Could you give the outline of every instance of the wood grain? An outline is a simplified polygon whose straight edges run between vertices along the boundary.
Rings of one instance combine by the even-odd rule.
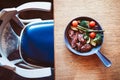
[[[55,70],[55,80],[120,80],[120,38],[120,0],[54,0],[54,9],[55,27]],[[91,17],[97,20],[103,28],[105,30],[104,35],[105,38],[101,50],[102,53],[111,60],[112,64],[113,65],[109,68],[104,67],[104,66],[97,57],[98,56],[94,55],[86,57],[78,56],[71,53],[66,47],[64,41],[64,31],[68,23],[73,19],[80,16],[86,16]]]

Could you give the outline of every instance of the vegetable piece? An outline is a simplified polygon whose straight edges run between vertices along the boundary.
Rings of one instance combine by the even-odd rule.
[[[95,41],[92,39],[91,38],[90,44],[95,47],[97,45]]]
[[[91,40],[89,36],[89,33],[85,33],[83,37],[86,41],[86,43],[90,43],[90,39]]]
[[[90,38],[90,36],[86,43],[90,43],[91,39]]]
[[[71,29],[75,31],[78,31],[78,28],[71,26]]]
[[[94,28],[96,24],[95,21],[90,21],[89,26],[91,27],[89,28]]]
[[[85,32],[105,32],[102,30],[95,30],[86,28],[79,25],[78,26],[77,28]]]
[[[96,37],[96,33],[94,32],[92,32],[89,34],[90,38],[94,39]]]
[[[72,20],[72,25],[73,27],[77,27],[78,25],[78,21],[74,20],[73,22]]]
[[[89,33],[85,33],[84,36],[85,41],[86,39],[86,43],[90,43],[90,40]]]
[[[89,33],[85,33],[83,37],[84,39],[88,40],[89,38]]]
[[[89,36],[85,35],[84,34],[84,39],[88,40],[89,38]]]
[[[96,33],[96,37],[92,40],[98,44],[96,45],[100,45],[102,42],[102,34],[98,33],[97,35]]]
[[[88,28],[88,22],[84,20],[83,19],[80,23],[80,26],[82,26],[86,28]]]

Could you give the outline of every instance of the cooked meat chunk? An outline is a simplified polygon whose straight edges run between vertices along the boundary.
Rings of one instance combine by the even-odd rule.
[[[82,46],[84,46],[79,42],[75,44],[77,45],[77,50],[80,51]]]
[[[74,38],[71,42],[71,47],[74,48],[76,47],[77,40],[75,39]]]
[[[77,39],[78,33],[77,31],[73,36],[72,39],[71,44],[72,48],[75,48],[76,46],[77,41],[78,43],[78,37]]]
[[[73,35],[72,39],[74,40],[78,40],[78,32],[77,32]]]
[[[93,47],[89,44],[86,44],[81,47],[81,52],[87,52],[91,50],[92,48]]]
[[[72,38],[73,38],[74,32],[74,31],[70,29],[68,32],[69,37]]]
[[[78,34],[78,39],[80,42],[83,37],[83,34]]]
[[[78,40],[83,44],[87,43],[85,42],[87,41],[83,38],[83,34],[78,34]]]

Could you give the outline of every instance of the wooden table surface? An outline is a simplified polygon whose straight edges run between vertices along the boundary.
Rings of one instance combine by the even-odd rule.
[[[120,80],[120,0],[54,0],[54,9],[55,27],[55,80]],[[68,50],[65,45],[64,40],[64,31],[68,23],[73,19],[80,16],[88,16],[93,18],[97,20],[103,28],[105,30],[104,35],[104,42],[102,46],[101,51],[105,56],[111,60],[112,64],[113,65],[109,68],[106,68],[97,57],[96,55],[85,57],[75,55]]]

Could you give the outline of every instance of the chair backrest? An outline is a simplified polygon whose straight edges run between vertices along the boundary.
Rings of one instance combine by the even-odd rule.
[[[24,28],[25,26],[24,23],[23,23],[25,21],[26,22],[26,20],[23,20],[23,22],[20,21],[21,20],[18,15],[22,12],[24,11],[27,11],[27,10],[44,10],[44,11],[50,11],[51,8],[51,3],[50,2],[30,2],[30,3],[26,3],[16,8],[8,8],[8,9],[4,9],[0,12],[0,20],[1,20],[1,24],[0,24],[0,53],[3,56],[0,58],[0,65],[3,66],[3,67],[7,65],[7,68],[13,70],[14,72],[23,77],[26,77],[26,78],[41,78],[41,77],[47,77],[47,76],[51,76],[51,68],[50,67],[47,67],[45,68],[43,67],[43,68],[38,68],[36,69],[36,68],[31,66],[32,70],[29,70],[29,69],[24,69],[15,65],[15,63],[12,63],[12,61],[10,61],[7,59],[8,55],[12,52],[18,49],[18,46],[19,46],[19,42],[21,42],[19,41],[20,40],[20,37],[18,35],[16,35],[16,33],[13,31],[13,29],[12,29],[12,25],[10,24],[10,21],[11,19],[14,21],[18,24],[18,26],[20,26],[21,28]],[[35,19],[32,20],[27,20],[27,22],[31,22],[31,21],[34,21]],[[39,20],[41,20],[40,18]],[[15,62],[14,60],[13,62]],[[38,19],[37,19],[38,20]],[[22,60],[23,61],[23,60]],[[18,62],[19,62],[19,61]],[[34,74],[33,74],[34,73]]]

